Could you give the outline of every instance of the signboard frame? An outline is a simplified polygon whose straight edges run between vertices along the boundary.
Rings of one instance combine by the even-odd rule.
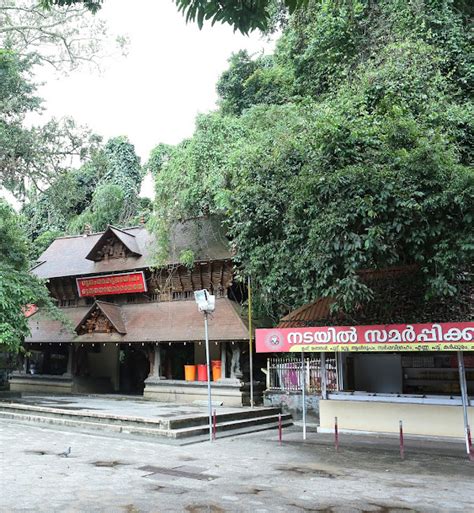
[[[147,292],[148,290],[144,273],[143,271],[131,271],[131,272],[102,275],[99,275],[87,277],[82,277],[76,278],[76,285],[79,297],[90,297],[110,295],[116,295],[134,293],[140,293]],[[143,286],[142,290],[129,290],[131,289],[120,291],[115,290],[111,291],[107,291],[95,294],[82,294],[81,289],[80,282],[88,280],[101,279],[115,277],[117,278],[132,275],[141,275],[141,281]]]
[[[474,351],[474,322],[446,323],[398,324],[357,326],[340,326],[256,329],[256,349],[257,353],[296,352],[322,352],[326,351],[345,352],[387,352],[410,351]]]

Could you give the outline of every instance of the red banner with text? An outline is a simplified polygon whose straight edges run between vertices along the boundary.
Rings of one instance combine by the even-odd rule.
[[[77,284],[78,292],[80,297],[84,297],[134,293],[146,292],[147,289],[144,275],[142,271],[138,272],[110,275],[87,278],[77,278]]]
[[[343,352],[362,351],[474,351],[474,322],[465,322],[461,323],[441,323],[351,326],[323,327],[256,329],[256,351],[260,353],[269,352],[302,352],[339,351]]]

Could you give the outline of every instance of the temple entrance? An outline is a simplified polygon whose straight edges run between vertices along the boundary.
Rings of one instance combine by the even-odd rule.
[[[142,395],[144,390],[145,385],[144,383],[150,372],[150,362],[144,349],[126,345],[121,345],[119,354],[120,370],[119,392],[125,394]]]

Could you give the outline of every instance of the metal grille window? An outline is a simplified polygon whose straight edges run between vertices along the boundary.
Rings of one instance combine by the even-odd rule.
[[[281,356],[277,357],[268,358],[267,363],[267,390],[288,392],[295,391],[301,391],[302,387],[302,359],[294,356]],[[310,393],[321,393],[321,361],[319,357],[309,357],[304,359],[304,366],[303,370],[305,374],[304,381],[306,385],[305,390]],[[326,356],[326,379],[328,391],[337,391],[339,387],[338,381],[337,362],[336,358]]]

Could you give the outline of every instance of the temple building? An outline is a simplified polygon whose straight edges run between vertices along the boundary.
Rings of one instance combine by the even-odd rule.
[[[57,238],[42,254],[31,272],[47,281],[48,289],[64,315],[65,321],[53,320],[36,307],[27,311],[31,334],[25,341],[27,353],[22,370],[11,374],[10,387],[12,391],[59,393],[106,393],[141,394],[150,399],[191,403],[206,399],[206,382],[202,381],[202,367],[205,362],[204,320],[194,301],[194,290],[206,289],[216,296],[215,312],[209,317],[209,335],[214,375],[213,399],[224,405],[233,406],[248,404],[248,377],[242,370],[247,367],[249,330],[239,308],[244,292],[233,281],[233,266],[228,244],[216,219],[200,218],[174,225],[169,236],[166,262],[157,265],[156,256],[160,252],[155,237],[144,225],[123,229],[110,226],[103,232]]]

